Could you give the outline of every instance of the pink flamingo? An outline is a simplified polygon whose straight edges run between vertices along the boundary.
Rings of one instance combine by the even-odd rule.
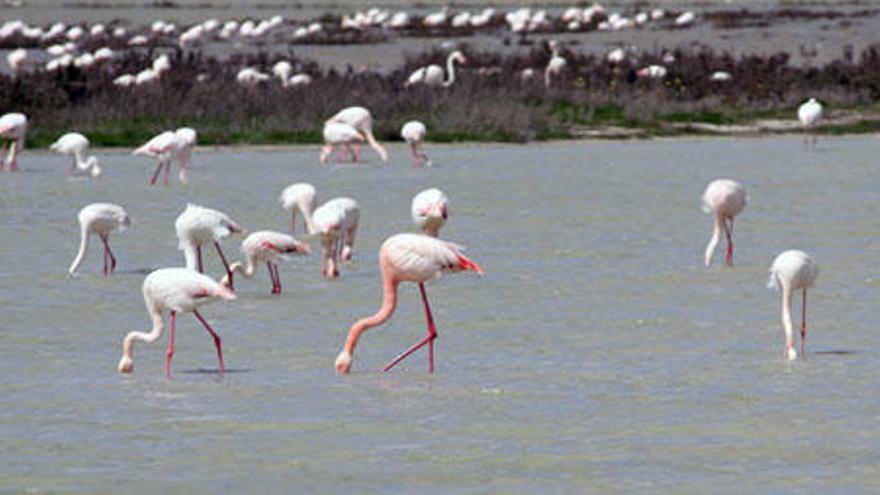
[[[324,123],[339,123],[346,124],[354,128],[364,136],[370,145],[379,155],[384,163],[388,161],[388,156],[386,151],[376,140],[372,131],[373,118],[369,111],[365,107],[348,107],[342,110],[330,118]]]
[[[183,185],[188,182],[188,166],[192,149],[196,141],[196,131],[190,128],[181,128],[176,131],[165,131],[154,137],[140,147],[134,150],[131,154],[152,156],[157,159],[157,167],[150,181],[151,186],[155,184],[164,164],[163,185],[169,186],[169,175],[172,162],[175,158],[180,161],[179,179]]]
[[[714,228],[712,236],[705,250],[705,265],[709,267],[715,250],[720,240],[721,232],[723,229],[727,239],[727,249],[725,259],[726,265],[733,265],[733,243],[732,239],[734,218],[745,208],[747,201],[746,191],[742,185],[734,181],[726,179],[717,179],[708,185],[703,195],[703,210],[714,215]]]
[[[808,254],[799,250],[787,250],[777,256],[771,266],[768,288],[782,288],[782,321],[786,339],[784,351],[784,356],[790,360],[797,359],[797,354],[793,345],[793,333],[791,312],[793,292],[798,289],[802,289],[801,354],[805,356],[806,321],[807,289],[813,286],[818,275],[818,268],[816,264]]]
[[[109,246],[108,239],[110,233],[117,229],[121,231],[130,226],[131,220],[124,208],[118,205],[107,203],[93,203],[81,209],[78,215],[78,219],[81,227],[81,238],[79,250],[69,269],[69,274],[73,275],[84,259],[86,252],[90,235],[94,233],[100,237],[104,247],[104,254],[103,275],[108,275],[108,258],[111,263],[109,271],[111,275],[115,270],[116,260]]]
[[[227,278],[230,289],[233,289],[233,274],[225,256],[220,247],[219,241],[234,233],[244,233],[244,229],[227,215],[220,211],[192,204],[188,204],[186,209],[179,215],[175,222],[175,227],[179,242],[179,249],[184,251],[187,268],[203,273],[201,246],[208,243],[213,243],[226,270]]]
[[[427,344],[429,353],[429,372],[433,373],[434,366],[433,351],[433,342],[438,336],[424,287],[424,282],[436,278],[445,272],[472,271],[482,275],[483,271],[479,265],[462,254],[459,246],[429,236],[418,234],[398,234],[387,239],[380,248],[379,260],[382,277],[383,297],[382,306],[376,314],[361,319],[352,325],[343,348],[335,362],[336,373],[349,373],[355,348],[362,333],[371,328],[382,324],[388,320],[395,310],[397,302],[397,287],[402,282],[418,282],[427,320],[427,336],[386,365],[383,372],[391,369],[398,363],[417,350]]]
[[[237,298],[228,288],[207,276],[186,268],[166,268],[154,271],[145,278],[142,289],[147,310],[152,320],[153,328],[149,333],[145,332],[133,331],[127,334],[123,343],[123,355],[118,364],[118,372],[123,373],[131,373],[134,367],[132,355],[134,341],[152,343],[161,337],[164,328],[163,315],[164,310],[170,310],[170,337],[168,349],[166,353],[165,374],[168,379],[171,375],[171,360],[174,352],[175,322],[177,313],[192,312],[213,338],[218,356],[218,370],[221,375],[225,372],[222,354],[221,339],[197,310],[198,307],[217,298],[232,300]]]
[[[325,143],[321,150],[319,159],[321,163],[326,163],[335,148],[339,154],[341,146],[349,153],[351,162],[356,162],[360,161],[360,147],[364,140],[364,136],[356,129],[350,125],[341,123],[329,122],[324,126],[323,135]],[[343,161],[345,154],[341,158],[337,155],[338,161]]]
[[[17,158],[24,146],[28,123],[26,115],[19,113],[7,113],[0,117],[0,139],[4,138],[13,140],[7,159],[10,171],[17,171]],[[0,150],[0,172],[4,167],[3,155],[6,155],[7,145],[5,142]]]
[[[260,262],[266,263],[272,284],[272,294],[281,294],[281,281],[277,264],[279,257],[285,254],[294,253],[305,255],[310,254],[309,246],[300,242],[290,235],[272,231],[258,231],[247,236],[242,243],[242,250],[246,258],[245,266],[240,262],[235,262],[230,265],[231,272],[239,271],[247,278],[252,278],[256,270],[256,264]],[[228,281],[225,276],[221,284],[228,285]]]

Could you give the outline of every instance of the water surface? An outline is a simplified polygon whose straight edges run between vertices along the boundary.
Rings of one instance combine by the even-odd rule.
[[[100,155],[106,175],[98,181],[66,178],[63,158],[27,151],[21,173],[0,175],[2,238],[0,361],[0,486],[7,490],[186,492],[363,490],[371,493],[584,492],[616,490],[761,491],[877,490],[878,335],[873,325],[880,281],[877,271],[878,198],[875,136],[821,140],[816,153],[807,153],[798,138],[553,143],[540,145],[428,146],[435,168],[413,169],[402,146],[392,147],[392,164],[359,165],[319,166],[316,149],[197,151],[189,187],[147,188],[151,163],[120,151]],[[135,348],[135,374],[123,377],[115,372],[124,334],[149,327],[139,286],[149,269],[183,265],[172,223],[188,201],[222,209],[250,230],[287,229],[287,217],[276,201],[281,188],[297,180],[314,183],[322,200],[347,194],[360,202],[363,214],[354,261],[334,283],[321,280],[319,257],[295,258],[281,266],[284,294],[272,297],[266,269],[237,285],[239,300],[207,306],[201,311],[223,338],[228,375],[218,380],[212,342],[191,315],[179,317],[173,382],[162,377],[166,340]],[[433,185],[448,192],[452,216],[442,236],[468,246],[467,254],[483,265],[487,275],[454,274],[428,286],[439,330],[438,372],[430,377],[425,356],[417,353],[388,375],[377,370],[426,331],[416,287],[402,286],[399,310],[388,324],[364,334],[350,377],[335,376],[332,364],[352,321],[379,308],[380,292],[376,250],[386,236],[410,229],[409,202],[415,193]],[[787,247],[807,250],[820,264],[819,286],[811,292],[807,360],[783,362],[778,293],[765,289],[770,260]],[[735,268],[700,266],[712,221],[698,209],[704,184],[717,177],[736,178],[748,188],[750,204],[736,223]],[[78,277],[65,276],[78,242],[77,211],[94,200],[123,203],[135,221],[129,231],[110,237],[119,261],[117,276],[101,278],[99,246],[93,245]],[[222,273],[215,256],[208,251],[207,268],[214,277]],[[224,243],[233,255],[240,238]]]

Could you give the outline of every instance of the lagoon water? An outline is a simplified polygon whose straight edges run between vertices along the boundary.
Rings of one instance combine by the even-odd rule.
[[[806,153],[798,137],[426,147],[437,166],[413,169],[402,146],[392,146],[392,165],[381,165],[367,149],[368,164],[320,166],[315,148],[276,150],[198,150],[188,187],[146,187],[151,163],[120,151],[100,153],[106,175],[97,181],[66,178],[64,158],[27,151],[20,173],[0,175],[1,268],[0,273],[0,491],[154,492],[195,493],[235,492],[506,493],[678,490],[697,492],[873,491],[880,487],[877,300],[880,295],[877,138],[869,136],[821,140],[815,153]],[[174,219],[189,201],[224,210],[250,230],[287,229],[289,219],[276,200],[281,188],[297,180],[315,183],[321,201],[346,194],[359,200],[363,215],[354,260],[337,282],[321,280],[319,256],[293,258],[281,266],[284,293],[272,297],[266,270],[236,284],[239,300],[206,306],[201,312],[222,336],[228,373],[219,379],[211,340],[190,314],[179,317],[173,381],[162,377],[166,339],[135,347],[135,374],[122,377],[115,370],[125,332],[149,327],[139,286],[148,270],[184,264],[173,230]],[[364,334],[350,376],[335,376],[332,364],[352,321],[378,309],[380,293],[376,250],[385,236],[411,229],[408,204],[415,193],[431,185],[443,188],[451,199],[451,218],[441,236],[465,245],[487,275],[454,274],[428,286],[439,330],[437,374],[428,375],[425,354],[416,354],[386,375],[377,370],[426,331],[417,289],[405,284],[399,309],[389,323]],[[795,362],[783,361],[778,293],[766,289],[769,263],[787,247],[810,251],[820,265],[819,285],[809,294],[808,357]],[[736,178],[748,188],[750,204],[736,223],[735,268],[701,267],[701,254],[712,228],[698,201],[704,185],[716,177]],[[135,222],[127,232],[110,236],[119,264],[116,276],[101,278],[99,243],[94,242],[78,277],[65,276],[78,244],[77,211],[95,200],[124,204]],[[207,250],[207,270],[216,277],[222,273],[215,255]],[[238,238],[224,244],[237,256]]]

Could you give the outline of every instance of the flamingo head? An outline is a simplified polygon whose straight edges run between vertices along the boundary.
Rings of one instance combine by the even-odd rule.
[[[450,57],[453,60],[461,64],[463,64],[467,63],[467,59],[461,51],[457,50],[451,54]]]
[[[351,354],[343,350],[338,356],[335,361],[335,367],[337,374],[348,374],[350,370],[351,366],[352,358]]]
[[[119,373],[129,374],[132,373],[134,368],[133,360],[130,356],[123,355],[118,364],[117,368]]]

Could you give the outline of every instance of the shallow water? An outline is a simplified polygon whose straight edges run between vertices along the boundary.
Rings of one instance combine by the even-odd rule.
[[[0,398],[0,486],[4,490],[231,492],[238,489],[311,492],[337,490],[397,493],[657,490],[717,491],[735,485],[738,492],[877,488],[878,335],[872,321],[880,287],[877,271],[878,198],[875,136],[821,140],[816,153],[807,153],[798,138],[553,143],[544,145],[428,146],[435,168],[413,169],[402,146],[392,147],[392,166],[383,166],[369,153],[367,166],[319,166],[316,149],[197,151],[189,187],[147,188],[148,161],[119,152],[100,155],[106,175],[97,182],[65,177],[63,158],[27,152],[21,173],[0,175],[3,268],[0,272]],[[212,342],[190,315],[180,315],[172,382],[162,377],[166,340],[136,347],[134,376],[116,374],[124,333],[149,326],[139,288],[147,270],[183,264],[172,223],[187,201],[222,209],[250,230],[287,229],[287,217],[276,201],[281,188],[296,180],[314,183],[322,200],[349,194],[361,203],[362,218],[354,262],[334,283],[321,280],[319,256],[292,259],[281,266],[284,294],[272,297],[266,270],[237,284],[239,300],[204,307],[202,313],[223,338],[228,375],[219,380]],[[364,335],[350,377],[335,376],[332,364],[352,321],[377,309],[380,295],[376,250],[385,236],[410,229],[409,200],[430,185],[445,189],[451,200],[451,217],[442,237],[465,244],[487,275],[454,274],[428,286],[439,330],[436,375],[428,375],[425,356],[417,353],[389,374],[377,370],[424,333],[424,320],[415,286],[403,286],[401,306],[389,323]],[[778,293],[766,290],[767,268],[778,251],[794,247],[808,250],[821,266],[818,287],[810,292],[807,360],[783,362]],[[724,175],[745,184],[751,202],[736,224],[735,268],[700,266],[712,222],[698,207],[706,182]],[[77,245],[77,210],[94,200],[124,203],[135,223],[127,232],[110,237],[119,262],[117,276],[100,277],[100,252],[94,243],[78,277],[65,277]],[[208,272],[221,275],[216,256],[208,252]],[[224,243],[228,254],[237,253],[238,238]]]

